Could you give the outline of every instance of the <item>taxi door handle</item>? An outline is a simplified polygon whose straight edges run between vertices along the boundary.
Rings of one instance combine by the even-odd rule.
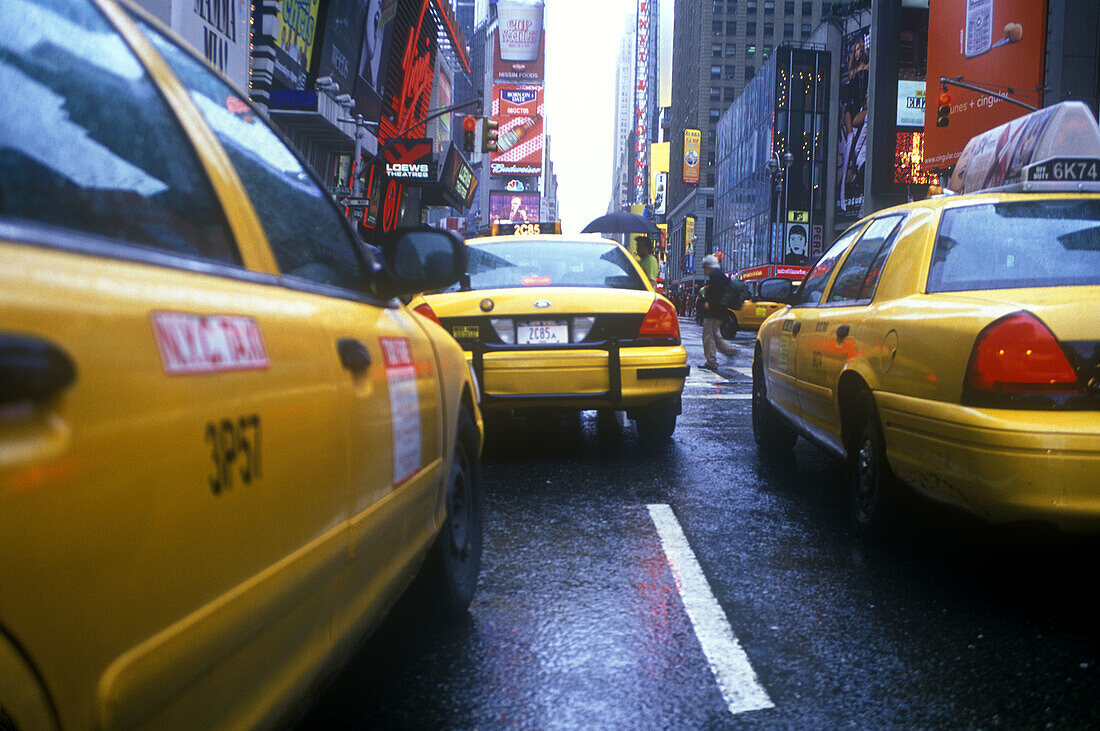
[[[24,401],[41,401],[54,396],[76,381],[76,368],[70,357],[59,347],[45,340],[29,336],[0,334],[0,405]]]
[[[358,374],[368,369],[371,363],[371,358],[368,349],[361,341],[349,338],[337,340],[337,348],[342,366],[352,372]]]
[[[796,321],[792,327],[792,334],[797,335],[800,331],[802,327],[802,323],[800,321]]]
[[[850,326],[846,324],[839,327],[836,332],[837,338],[839,341],[847,337],[850,331]]]

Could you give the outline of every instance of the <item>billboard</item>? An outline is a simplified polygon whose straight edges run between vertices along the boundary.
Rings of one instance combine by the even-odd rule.
[[[215,4],[200,2],[172,2],[171,26],[185,40],[204,55],[207,60],[244,90],[249,88],[250,34],[250,3],[246,0],[223,0]]]
[[[540,198],[538,194],[497,192],[491,192],[489,198],[490,220],[496,223],[522,223],[539,221],[540,215]]]
[[[701,145],[701,131],[696,129],[684,129],[684,138],[683,179],[684,184],[698,184],[699,180]]]
[[[650,30],[655,24],[653,14],[656,4],[650,0],[637,0],[635,17],[636,27],[635,65],[634,85],[635,91],[633,140],[634,138],[633,161],[633,203],[643,205],[647,203],[647,191],[649,162],[648,158],[653,95],[652,85],[655,84]]]
[[[472,202],[478,186],[478,181],[473,170],[460,153],[457,147],[452,143],[449,147],[440,179],[444,198],[448,204],[457,209],[468,209]]]
[[[384,155],[386,162],[386,175],[392,180],[399,180],[414,185],[427,183],[433,179],[432,171],[433,161],[433,140],[425,138],[421,139],[398,140],[386,150]]]
[[[923,127],[925,112],[925,81],[898,80],[896,125],[900,127]]]
[[[927,85],[936,103],[942,91],[940,76],[982,86],[1004,95],[1012,88],[1011,98],[1039,107],[1042,99],[1036,90],[1043,85],[1047,0],[967,0],[963,2],[937,2],[929,5]],[[945,168],[954,164],[970,138],[1028,113],[1024,107],[956,86],[949,86],[947,105],[950,109],[947,126],[937,126],[938,103],[928,104],[925,112],[924,167]]]
[[[367,0],[331,0],[320,44],[320,57],[318,67],[318,77],[330,76],[343,92],[350,93],[355,89],[355,85],[367,10]]]
[[[544,75],[545,34],[543,28],[544,6],[543,0],[498,0],[497,5],[498,24],[494,42],[493,75],[494,80],[509,83],[542,83]]]
[[[381,114],[387,63],[393,38],[394,22],[397,6],[396,0],[366,0],[360,46],[354,56],[357,61],[354,73],[355,79],[353,94],[358,112],[368,121],[379,121]]]
[[[869,26],[845,35],[842,40],[840,59],[840,86],[837,162],[837,194],[835,220],[839,222],[853,221],[859,218],[864,198],[864,187],[870,114],[868,103],[869,78],[870,30]]]
[[[493,96],[490,110],[493,119],[498,122],[498,149],[490,154],[490,173],[497,176],[539,176],[542,171],[543,145],[543,87],[497,84],[493,88]]]
[[[293,90],[304,90],[306,86],[306,76],[312,60],[316,36],[319,0],[280,0],[276,4],[275,14],[278,27],[278,35],[276,41],[273,75],[276,83]]]

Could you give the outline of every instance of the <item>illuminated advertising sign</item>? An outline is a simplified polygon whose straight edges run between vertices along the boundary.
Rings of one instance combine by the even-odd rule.
[[[1023,107],[957,86],[949,86],[945,93],[940,84],[940,76],[975,84],[1033,106],[1041,106],[1041,97],[1035,90],[1044,84],[1044,50],[1046,30],[1047,2],[1043,0],[969,0],[965,1],[930,3],[927,72],[927,89],[934,90],[932,102],[926,105],[925,122],[924,166],[928,168],[947,168],[955,163],[970,138],[1019,117],[1029,111]],[[943,127],[938,119],[941,105],[949,109]]]
[[[896,125],[900,127],[923,127],[925,115],[925,81],[898,80]]]
[[[517,236],[530,235],[561,234],[561,221],[539,221],[528,223],[506,223],[500,222],[491,224],[491,236],[504,236],[513,235]]]
[[[864,188],[870,115],[868,103],[869,78],[870,28],[866,27],[845,35],[842,40],[841,52],[840,113],[838,132],[837,195],[835,221],[853,221],[859,218],[864,199]]]
[[[446,157],[440,181],[443,189],[443,194],[448,204],[455,208],[464,209],[469,207],[473,200],[478,185],[478,181],[471,167],[462,156],[456,146],[451,143]]]
[[[684,254],[690,256],[694,250],[695,228],[695,216],[687,216],[685,219],[685,235]]]
[[[517,83],[542,83],[544,75],[545,34],[543,28],[544,4],[542,0],[498,0],[497,5],[498,24],[494,42],[493,76],[495,81]]]
[[[249,80],[250,4],[247,0],[221,0],[215,3],[179,1],[172,3],[171,27],[196,49],[203,53],[206,59],[243,89],[247,89]]]
[[[316,36],[319,0],[278,0],[275,13],[278,25],[273,73],[275,81],[289,89],[302,90],[306,89],[306,75],[311,62]]]
[[[634,203],[644,205],[647,201],[647,179],[650,112],[650,68],[651,64],[650,43],[651,5],[649,0],[637,0],[636,17],[634,132],[634,170],[633,179]]]
[[[533,194],[523,193],[492,192],[489,196],[490,220],[496,223],[518,223],[537,222],[540,217],[540,197],[537,193]]]
[[[418,183],[425,183],[432,179],[431,169],[433,160],[433,141],[429,139],[399,140],[385,151],[386,173],[389,178],[399,180],[414,185]]]
[[[358,44],[346,58],[353,61],[351,72],[357,113],[362,113],[366,121],[378,121],[381,117],[386,72],[391,46],[394,42],[394,22],[397,5],[396,0],[363,0],[365,8],[361,17],[362,25],[357,34]],[[339,18],[339,13],[330,7],[329,16]]]
[[[701,148],[701,131],[694,129],[684,129],[683,183],[687,184],[698,184],[699,180]]]
[[[938,182],[938,176],[930,171],[922,169],[925,133],[921,132],[913,132],[896,132],[896,139],[893,182],[908,184],[932,184]]]
[[[498,122],[498,149],[490,154],[490,174],[497,176],[537,176],[542,174],[544,97],[541,87],[506,85],[493,85],[494,92],[490,111],[493,119]]]

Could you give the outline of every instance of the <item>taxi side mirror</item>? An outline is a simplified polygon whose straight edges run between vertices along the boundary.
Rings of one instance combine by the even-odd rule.
[[[444,288],[456,282],[466,271],[466,246],[457,236],[445,230],[426,227],[413,228],[402,228],[386,234],[380,245],[382,264],[381,268],[375,270],[370,287],[374,294],[385,300],[404,295],[409,295]]]
[[[759,299],[780,302],[787,304],[791,304],[794,292],[794,288],[790,280],[777,278],[771,278],[763,281],[760,285],[760,290]]]

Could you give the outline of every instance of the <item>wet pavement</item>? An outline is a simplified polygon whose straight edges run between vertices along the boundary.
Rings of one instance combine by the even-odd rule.
[[[671,443],[657,450],[641,446],[629,421],[621,428],[598,422],[594,413],[543,421],[513,420],[489,432],[485,456],[486,546],[478,591],[467,618],[453,625],[436,625],[411,597],[402,601],[300,722],[300,728],[551,728],[1094,727],[1100,724],[1100,645],[1091,586],[1100,552],[1095,542],[984,526],[963,517],[916,503],[903,531],[879,546],[860,542],[848,528],[837,465],[800,440],[792,463],[772,467],[759,462],[752,439],[749,401],[752,334],[736,337],[737,358],[720,356],[718,374],[694,367],[684,392],[684,408]],[[687,552],[701,570],[702,588],[669,566],[674,551],[653,520],[663,507],[682,531]],[[699,326],[681,320],[691,365],[702,365]],[[754,682],[770,703],[739,707],[736,696]],[[749,670],[730,671],[723,663],[742,650]],[[717,602],[715,611],[698,610],[700,592]]]

